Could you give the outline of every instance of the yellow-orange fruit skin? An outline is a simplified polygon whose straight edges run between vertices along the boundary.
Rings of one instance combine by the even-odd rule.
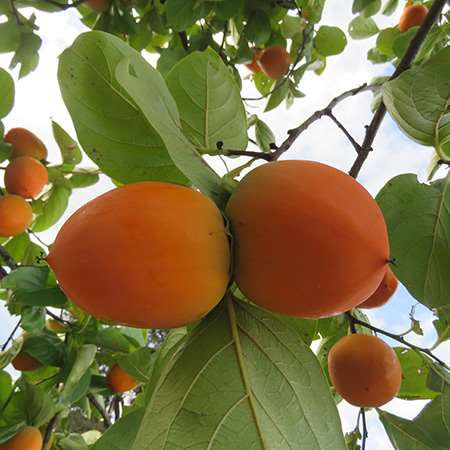
[[[29,354],[22,350],[16,356],[12,361],[12,364],[15,369],[19,371],[32,371],[42,367],[42,363]]]
[[[250,300],[263,307],[273,311],[299,317],[312,318],[331,316],[348,310],[363,302],[376,290],[385,272],[389,251],[387,232],[383,216],[375,201],[365,189],[351,177],[332,167],[312,161],[277,161],[259,166],[244,177],[232,195],[226,207],[226,212],[231,222],[235,246],[235,278],[239,287]]]
[[[87,0],[86,4],[93,10],[99,13],[100,13],[104,12],[108,10],[111,3],[111,0]]]
[[[126,372],[119,366],[115,364],[109,371],[107,375],[107,381],[109,386],[113,392],[120,393],[128,391],[136,388],[139,384],[137,380],[136,380]]]
[[[289,54],[284,47],[279,45],[275,45],[263,50],[259,57],[258,63],[262,71],[269,77],[273,79],[279,79],[288,72],[291,63],[291,59]]]
[[[402,380],[402,371],[400,363],[393,349],[380,339],[374,336],[354,334],[340,339],[331,349],[328,356],[328,368],[331,380],[337,392],[347,401],[353,405],[361,407],[378,407],[388,402],[396,396],[400,389]]]
[[[0,445],[0,450],[41,450],[43,443],[43,438],[41,433],[38,428],[30,426],[26,426],[10,440]]]
[[[47,149],[44,143],[35,135],[30,131],[24,128],[13,128],[8,131],[4,137],[4,141],[12,145],[12,151],[11,158],[26,156],[32,157],[39,160],[43,160],[47,158]]]
[[[5,237],[11,237],[20,234],[26,230],[32,221],[32,209],[29,203],[26,202],[22,197],[15,195],[6,195],[4,196],[0,196],[0,236]]]
[[[404,9],[399,21],[399,28],[400,32],[405,32],[413,27],[422,25],[428,13],[428,8],[423,5],[407,5]]]
[[[66,331],[64,324],[54,319],[48,319],[46,323],[46,325],[47,329],[55,333],[60,334],[65,333]]]
[[[54,271],[62,288],[73,302],[97,318],[107,321],[145,328],[169,328],[181,326],[199,319],[220,301],[224,294],[228,283],[229,259],[229,246],[222,216],[215,204],[205,196],[188,188],[172,184],[155,182],[143,182],[126,185],[113,190],[89,202],[72,215],[59,232],[47,260]]]
[[[395,292],[398,286],[398,281],[389,266],[378,288],[369,298],[359,305],[360,308],[367,308],[367,309],[380,307],[388,302]]]
[[[19,195],[25,198],[34,198],[38,196],[48,182],[48,173],[46,168],[38,160],[28,156],[14,158],[5,170],[5,187],[9,193]]]
[[[245,65],[251,72],[256,73],[261,71],[261,69],[258,63],[260,55],[262,54],[263,50],[264,49],[258,49],[256,47],[253,51],[253,57],[251,63]]]

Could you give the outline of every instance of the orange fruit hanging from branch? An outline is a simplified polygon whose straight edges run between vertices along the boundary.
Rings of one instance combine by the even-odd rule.
[[[221,213],[212,201],[200,193],[188,188],[172,184],[156,182],[143,182],[126,185],[113,190],[86,204],[70,217],[58,233],[47,260],[54,271],[62,288],[73,302],[97,318],[136,327],[151,328],[169,328],[182,326],[199,319],[218,303],[224,295],[228,283],[229,259],[229,245]]]
[[[138,381],[126,372],[118,365],[114,365],[108,372],[107,377],[107,381],[109,386],[113,392],[118,393],[122,393],[134,389],[139,385]]]
[[[258,63],[262,71],[269,77],[273,79],[278,79],[282,77],[289,71],[289,67],[291,63],[291,59],[289,54],[284,47],[279,45],[275,45],[263,50],[259,57]]]
[[[244,177],[230,198],[226,211],[231,222],[235,246],[235,278],[239,287],[250,300],[263,307],[280,313],[309,318],[325,317],[344,312],[362,303],[377,289],[385,272],[389,255],[389,248],[386,225],[380,209],[375,201],[361,185],[348,175],[332,167],[312,161],[278,161],[259,166]]]
[[[1,196],[0,194],[0,236],[5,237],[11,237],[22,233],[31,225],[32,219],[32,209],[29,203],[20,196],[14,195],[7,195]]]
[[[41,450],[43,443],[43,438],[41,433],[38,428],[30,426],[26,426],[17,433],[13,438],[2,444],[0,444],[0,450]]]
[[[399,28],[400,32],[405,32],[413,27],[422,25],[428,13],[428,8],[423,5],[407,5],[404,9],[400,18],[399,23]]]
[[[360,308],[376,308],[386,304],[395,292],[398,286],[398,281],[390,268],[391,267],[387,267],[386,273],[377,289],[369,298],[359,305]]]
[[[19,371],[32,371],[42,367],[42,363],[32,356],[26,352],[22,350],[15,357],[12,361],[12,364],[15,369]]]
[[[48,182],[48,173],[46,168],[38,160],[28,156],[23,156],[14,159],[6,168],[5,173],[5,187],[9,193],[19,195],[25,198],[36,198],[42,191],[45,186]]]
[[[8,131],[4,137],[4,141],[12,145],[12,151],[11,158],[26,156],[32,157],[39,160],[43,160],[47,158],[47,149],[43,142],[35,135],[27,129],[18,127],[19,128],[13,128]]]

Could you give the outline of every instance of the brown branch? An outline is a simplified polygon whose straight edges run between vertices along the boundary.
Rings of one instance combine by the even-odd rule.
[[[4,246],[0,245],[0,256],[3,260],[6,266],[13,270],[17,269],[19,267],[18,265],[10,254],[5,248]]]
[[[350,312],[346,312],[347,317],[350,323],[357,324],[376,332],[384,335],[403,344],[404,345],[418,352],[421,352],[427,355],[436,361],[445,368],[450,370],[450,369],[445,362],[433,354],[430,349],[423,347],[418,346],[407,341],[403,337],[398,335],[381,329],[376,327],[353,316]]]
[[[49,422],[46,428],[44,435],[43,441],[42,450],[46,450],[50,441],[51,438],[58,419],[58,413],[57,412]]]
[[[272,161],[272,153],[268,153],[255,151],[235,150],[225,150],[223,153],[224,156],[243,156],[253,158],[263,159],[267,161]]]
[[[391,80],[395,79],[403,72],[409,68],[431,28],[440,15],[441,12],[446,3],[446,0],[436,0],[433,4],[428,13],[425,20],[416,33],[409,46],[405,54],[390,79]],[[361,146],[361,149],[349,172],[352,177],[356,178],[360,171],[371,150],[374,140],[386,113],[386,108],[383,102],[379,106],[366,130],[365,138]]]
[[[44,0],[45,2],[55,6],[59,8],[63,11],[71,8],[75,8],[88,0],[76,0],[69,4],[62,4],[55,0]]]
[[[325,115],[329,115],[333,108],[339,103],[345,99],[366,91],[372,90],[374,88],[366,83],[358,87],[344,92],[331,100],[329,104],[324,108],[315,112],[297,127],[288,131],[288,136],[278,149],[271,154],[272,160],[276,160],[291,147],[297,138],[313,123]]]
[[[6,348],[11,340],[13,339],[14,335],[18,329],[20,325],[22,319],[20,319],[15,326],[8,337],[4,344],[2,345],[1,349],[2,353]]]
[[[106,412],[106,410],[102,407],[98,401],[92,393],[88,393],[88,395],[87,396],[91,404],[92,404],[102,417],[104,422],[105,428],[108,428],[112,426],[111,420]]]
[[[362,433],[361,450],[365,450],[366,448],[366,442],[368,435],[368,430],[366,421],[365,410],[364,408],[360,408],[360,412],[362,420]]]
[[[337,126],[344,134],[353,146],[358,155],[361,150],[361,147],[351,135],[341,122],[335,117],[331,110],[327,113],[327,115]]]

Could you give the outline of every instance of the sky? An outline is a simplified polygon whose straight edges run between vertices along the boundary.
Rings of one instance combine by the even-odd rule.
[[[63,13],[53,14],[37,13],[37,24],[41,27],[39,34],[43,39],[38,70],[16,83],[16,102],[13,110],[4,121],[6,129],[13,127],[25,127],[36,133],[46,144],[49,150],[49,161],[53,164],[60,162],[59,151],[52,137],[50,119],[54,119],[75,137],[74,130],[70,118],[61,98],[56,77],[57,67],[57,56],[70,45],[79,33],[87,30],[80,22],[77,12],[69,10]],[[369,81],[375,76],[389,74],[393,71],[391,65],[372,65],[366,58],[367,50],[374,45],[374,38],[361,41],[352,41],[347,32],[348,45],[342,55],[328,58],[326,70],[321,77],[308,71],[299,87],[307,96],[297,100],[290,109],[285,109],[284,105],[271,112],[263,114],[261,106],[254,102],[248,103],[248,111],[259,115],[272,128],[278,144],[285,139],[287,130],[298,125],[313,112],[324,107],[334,97],[340,93]],[[374,142],[374,149],[362,169],[359,180],[374,196],[393,176],[403,173],[415,173],[424,181],[426,168],[432,155],[431,149],[419,145],[407,139],[387,115]],[[355,157],[354,149],[333,123],[325,117],[313,124],[296,142],[283,158],[288,159],[309,159],[323,162],[345,171],[349,169]],[[404,288],[400,287],[391,301],[383,307],[368,313],[372,324],[396,333],[405,331],[409,326],[409,312],[415,301]],[[364,135],[364,126],[370,122],[371,116],[370,108],[371,94],[365,92],[343,102],[335,108],[334,113],[360,143]],[[114,187],[106,177],[102,177],[101,182],[91,188],[74,190],[69,207],[61,221],[49,230],[39,234],[44,242],[51,243],[63,222],[85,202]],[[351,3],[340,0],[328,0],[324,12],[322,24],[341,27],[345,32],[351,17]],[[367,413],[369,434],[366,450],[388,450],[392,448],[374,410]],[[425,307],[417,305],[415,317],[421,321],[424,337],[412,334],[407,336],[411,342],[425,346],[432,345],[436,337],[432,323],[433,316]],[[406,418],[413,418],[423,407],[426,402],[395,399],[381,409]],[[344,430],[349,431],[355,427],[358,410],[342,401],[339,407]],[[0,342],[4,341],[17,320],[10,317],[0,303]],[[391,17],[375,17],[380,28],[396,25],[401,10]],[[448,361],[450,357],[450,341],[437,348],[435,354]],[[258,95],[251,83],[247,81],[244,85],[242,96],[251,97]],[[0,67],[8,68],[11,55],[0,55]],[[93,163],[84,156],[83,167],[93,167]],[[218,171],[224,170],[222,165],[214,165]],[[13,73],[17,81],[17,70]],[[242,162],[235,159],[235,164]],[[247,73],[243,68],[242,75]]]

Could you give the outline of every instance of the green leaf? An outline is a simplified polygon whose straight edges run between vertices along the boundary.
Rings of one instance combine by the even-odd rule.
[[[223,204],[226,200],[220,177],[210,168],[183,133],[176,105],[159,72],[148,65],[131,65],[129,60],[123,59],[116,69],[116,76],[123,88],[133,99],[139,107],[149,122],[159,134],[163,140],[174,162],[192,182],[196,186],[205,194],[209,196],[219,204]],[[152,90],[152,97],[145,94],[150,90]]]
[[[98,332],[93,343],[95,343],[98,347],[111,350],[121,352],[128,352],[130,349],[130,342],[120,332],[118,328],[112,327],[100,329]]]
[[[328,26],[322,25],[319,29],[315,37],[314,44],[317,50],[321,55],[326,56],[330,56],[339,54],[343,52],[347,44],[347,40],[345,34],[341,29],[337,27]]]
[[[387,109],[400,128],[412,139],[421,144],[435,147],[441,158],[450,158],[450,112],[448,108],[450,100],[450,66],[448,62],[450,58],[450,47],[446,47],[426,62],[423,66],[413,67],[405,72],[397,78],[383,85],[383,99]]]
[[[280,30],[283,37],[287,39],[292,39],[294,35],[301,32],[302,28],[303,22],[301,18],[287,15],[283,20],[280,26]]]
[[[0,67],[0,119],[8,115],[12,108],[14,104],[15,90],[14,81],[10,74],[5,70]],[[1,37],[1,30],[0,35]]]
[[[258,72],[254,74],[253,75],[253,80],[256,88],[261,95],[266,96],[269,94],[274,84],[274,80],[273,80],[268,77],[262,72]]]
[[[79,383],[93,362],[98,348],[94,345],[87,344],[81,346],[77,353],[77,356],[68,376],[61,394],[61,401],[67,404],[71,404],[74,399],[72,398],[74,393],[77,389]]]
[[[159,135],[146,119],[136,104],[117,82],[115,75],[116,66],[124,58],[128,58],[132,67],[150,67],[141,55],[120,39],[109,34],[100,32],[88,32],[78,36],[73,45],[64,51],[60,58],[58,72],[58,78],[62,95],[74,123],[78,139],[85,152],[107,175],[120,182],[125,183],[147,180],[165,181],[176,183],[186,183],[186,179],[174,165]],[[144,97],[151,102],[154,93],[163,88],[163,82],[152,80],[146,87]]]
[[[20,43],[10,64],[10,68],[13,69],[20,64],[19,78],[24,77],[36,69],[39,59],[38,51],[41,47],[42,41],[40,37],[32,32],[23,32],[20,39]]]
[[[393,51],[396,57],[400,59],[403,57],[409,47],[411,42],[415,35],[418,28],[414,27],[403,33],[399,33],[394,40],[392,46]]]
[[[30,292],[42,289],[42,288],[46,287],[49,271],[47,267],[43,268],[37,267],[19,267],[1,280],[1,286],[4,288],[11,289],[17,292]]]
[[[72,188],[82,188],[89,187],[95,184],[99,181],[99,177],[98,173],[91,173],[87,171],[85,172],[76,172],[70,177],[70,181]]]
[[[56,186],[50,191],[49,196],[44,205],[43,211],[36,219],[32,226],[33,232],[40,232],[46,230],[57,223],[67,209],[69,199],[71,191],[65,187]]]
[[[80,434],[71,433],[57,442],[59,446],[62,450],[90,450],[86,442]]]
[[[298,5],[300,3],[299,7],[302,8],[302,12],[305,13],[308,18],[308,22],[309,21],[313,23],[317,23],[320,22],[322,15],[323,9],[325,5],[325,0],[296,0]]]
[[[377,38],[376,44],[378,51],[387,56],[394,56],[393,44],[396,38],[399,36],[400,32],[396,26],[391,28],[387,28],[380,31]]]
[[[315,357],[296,332],[270,314],[248,304],[226,299],[197,327],[184,346],[174,353],[152,395],[133,448],[141,450],[156,450],[171,447],[195,448],[199,450],[208,448],[241,449],[304,448],[310,450],[342,450],[346,448],[337,411],[320,367]]]
[[[45,331],[33,334],[27,337],[22,349],[45,365],[54,366],[59,366],[62,362],[65,350],[64,343],[54,334],[50,332]]]
[[[419,399],[433,399],[438,394],[427,387],[427,380],[430,370],[428,361],[419,354],[411,349],[407,349],[402,347],[396,347],[394,349],[401,363],[403,375],[403,379],[400,391],[397,396],[400,398],[412,400]]]
[[[267,43],[271,35],[271,25],[270,20],[266,13],[260,9],[257,9],[253,11],[248,20],[248,22],[244,31],[245,37],[248,41],[253,42],[257,46],[262,46]]]
[[[272,110],[279,106],[281,102],[285,99],[289,91],[289,86],[285,79],[282,78],[277,81],[269,98],[266,106],[263,112],[267,112]]]
[[[354,18],[349,24],[348,31],[351,37],[356,40],[368,38],[378,33],[379,29],[378,27],[372,18],[367,18],[361,15]]]
[[[12,392],[13,388],[12,387],[12,379],[10,374],[2,370],[1,372],[0,370],[0,410],[2,410],[6,402],[10,396]]]
[[[186,51],[181,48],[168,48],[162,50],[159,58],[157,62],[157,69],[165,78],[167,75],[177,62],[186,56]]]
[[[415,175],[409,174],[400,175],[390,180],[383,188],[377,196],[377,200],[382,210],[387,224],[391,249],[391,257],[396,259],[396,264],[392,267],[395,274],[413,296],[423,304],[431,308],[436,308],[450,303],[450,279],[443,268],[450,267],[450,172],[445,179],[438,180],[429,185],[419,183]]]
[[[54,138],[60,149],[64,165],[65,164],[76,165],[80,163],[82,159],[82,156],[80,148],[77,142],[71,138],[69,134],[57,123],[54,121],[52,121],[52,129]]]
[[[385,15],[392,15],[395,11],[398,5],[399,1],[400,0],[388,0],[383,8],[382,13]]]
[[[178,62],[166,77],[166,83],[177,104],[183,130],[186,135],[200,152],[216,149],[217,142],[222,141],[224,148],[232,148],[246,149],[248,140],[245,110],[234,78],[217,53],[213,49],[209,49],[204,52],[196,52],[192,53]]]
[[[140,408],[123,417],[118,421],[114,423],[112,427],[107,429],[100,439],[94,444],[91,450],[127,450],[131,449],[139,429],[144,413],[143,408]]]
[[[119,366],[135,379],[142,382],[149,382],[154,363],[157,355],[151,348],[140,348],[140,349],[131,353],[122,356],[117,359]]]
[[[168,0],[166,12],[167,18],[167,25],[177,31],[183,31],[195,23],[196,20],[206,16],[211,9],[212,5],[212,2],[198,2],[198,0]]]
[[[434,345],[435,347],[439,345],[449,339],[450,339],[450,306],[444,306],[446,307],[437,308],[435,312],[438,318],[432,322],[434,326],[438,336],[436,341]]]
[[[29,384],[25,384],[24,389],[24,397],[26,408],[27,423],[32,426],[40,427],[48,422],[53,416],[55,412],[55,406],[52,399],[49,394],[38,386],[34,386]]]
[[[269,152],[270,148],[270,144],[275,144],[275,137],[273,133],[266,123],[259,119],[255,123],[255,136],[257,144],[260,149],[265,152]]]
[[[28,332],[33,333],[37,331],[41,331],[45,328],[46,318],[45,307],[29,306],[24,306],[20,308],[22,317],[21,326],[24,330]]]
[[[7,53],[15,51],[19,45],[20,41],[20,29],[13,15],[11,15],[8,21],[0,24],[0,53]]]
[[[0,352],[0,370],[7,366],[21,350],[23,343],[23,339],[18,339],[14,340],[11,345],[7,350]]]

